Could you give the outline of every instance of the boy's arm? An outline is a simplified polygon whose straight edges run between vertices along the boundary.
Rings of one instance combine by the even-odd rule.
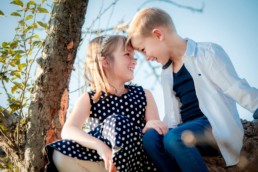
[[[245,79],[241,79],[237,74],[233,66],[233,65],[225,51],[219,46],[215,44],[214,44],[212,48],[211,59],[211,63],[208,70],[212,81],[221,89],[224,94],[230,97],[243,107],[247,109],[251,112],[255,112],[257,110],[258,106],[258,89],[251,87]]]

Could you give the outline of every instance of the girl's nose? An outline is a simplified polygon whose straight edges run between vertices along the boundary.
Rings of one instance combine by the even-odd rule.
[[[134,58],[133,57],[132,62],[135,66],[137,64],[137,60],[138,59]]]
[[[151,57],[146,55],[145,56],[146,60],[149,61],[150,61]]]

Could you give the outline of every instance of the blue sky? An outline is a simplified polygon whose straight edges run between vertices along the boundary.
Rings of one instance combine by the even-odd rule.
[[[246,79],[250,85],[258,88],[258,67],[258,18],[256,17],[258,12],[258,0],[203,0],[180,0],[174,1],[183,5],[190,6],[196,8],[200,8],[204,5],[204,9],[202,13],[194,12],[176,7],[168,3],[155,1],[148,3],[142,7],[158,7],[168,12],[172,17],[178,32],[182,37],[194,39],[195,41],[202,42],[210,41],[220,44],[229,55],[236,70],[240,77]],[[95,28],[100,28],[109,26],[114,26],[121,20],[128,22],[131,20],[138,9],[145,1],[134,0],[126,1],[119,0],[113,9],[106,12],[95,24]],[[108,0],[102,1],[90,1],[86,17],[85,27],[89,27],[92,22],[92,19],[95,19],[98,14],[99,9],[103,10],[110,5],[114,1]],[[146,76],[147,67],[139,65],[135,77],[134,82],[150,89],[152,88],[153,78]],[[160,86],[158,83],[152,91],[159,109],[160,115],[163,116],[164,111],[163,104],[162,91]],[[252,113],[238,106],[240,117],[245,119],[252,120]],[[86,50],[81,49],[82,52]]]
[[[190,38],[198,42],[206,42],[210,41],[220,44],[228,54],[232,61],[239,76],[246,79],[250,85],[258,88],[258,66],[258,17],[257,19],[258,4],[257,0],[178,0],[173,2],[175,2],[200,9],[204,3],[204,10],[202,13],[194,12],[184,9],[176,7],[168,3],[155,1],[151,1],[142,7],[158,7],[168,12],[172,17],[178,32],[183,38]],[[140,0],[119,0],[115,6],[111,8],[97,21],[95,22],[94,29],[111,27],[117,25],[119,21],[129,22],[144,1]],[[90,0],[87,11],[85,24],[84,28],[88,28],[96,18],[100,9],[105,10],[114,0]],[[71,91],[79,87],[78,78],[81,78],[77,75],[81,73],[82,65],[86,51],[87,41],[94,37],[87,35],[78,52],[75,64],[76,71],[73,73],[70,88]],[[142,66],[138,65],[138,67],[134,81],[136,83],[143,86],[148,89],[151,89],[153,84],[153,78],[146,75],[149,70],[146,65]],[[10,28],[15,27],[14,20],[7,17],[1,18],[0,16],[1,31],[0,29],[0,40],[7,40],[13,38]],[[162,90],[158,83],[151,91],[152,91],[159,109],[160,114],[162,117],[164,112],[163,105]],[[244,109],[238,106],[240,117],[245,119],[252,120],[252,114]],[[81,92],[77,92],[70,94],[70,108],[72,108],[76,99]],[[0,0],[0,9],[5,12],[9,7],[6,2],[8,0]]]

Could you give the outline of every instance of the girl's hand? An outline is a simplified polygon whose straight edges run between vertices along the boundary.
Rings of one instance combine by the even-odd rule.
[[[148,120],[146,124],[142,131],[144,133],[148,130],[152,128],[156,130],[160,135],[165,135],[168,131],[168,126],[163,122],[159,120]]]
[[[110,165],[109,172],[116,172],[116,168],[114,164],[113,163]]]
[[[99,155],[103,158],[105,166],[105,169],[109,171],[110,172],[116,172],[116,168],[114,164],[113,163],[112,156],[112,152],[111,148],[109,148],[106,144],[102,142],[98,147],[97,151]]]

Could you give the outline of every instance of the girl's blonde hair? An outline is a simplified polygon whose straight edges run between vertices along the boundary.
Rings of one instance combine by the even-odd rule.
[[[94,101],[98,100],[101,95],[102,91],[107,94],[108,94],[108,90],[110,90],[110,84],[109,84],[105,74],[103,68],[101,61],[101,57],[105,57],[110,59],[112,61],[114,57],[113,58],[113,53],[116,49],[118,46],[119,40],[122,40],[123,46],[125,48],[126,37],[124,36],[119,35],[115,35],[111,36],[100,36],[95,38],[89,42],[85,63],[85,76],[88,81],[89,81],[90,89],[96,92],[93,98]]]

